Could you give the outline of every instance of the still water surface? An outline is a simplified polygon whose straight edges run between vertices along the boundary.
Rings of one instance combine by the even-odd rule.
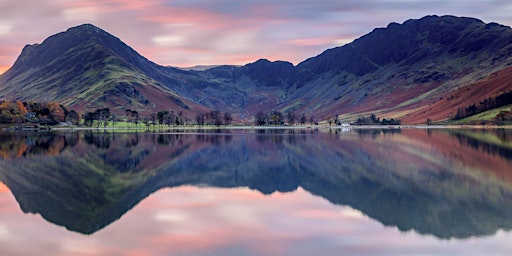
[[[432,255],[511,255],[512,248],[512,130],[434,130],[416,129],[394,130],[305,130],[243,130],[162,134],[106,134],[95,132],[39,134],[0,134],[0,255]]]

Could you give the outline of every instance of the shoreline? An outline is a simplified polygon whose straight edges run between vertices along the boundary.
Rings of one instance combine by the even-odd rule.
[[[362,129],[478,129],[482,130],[489,129],[512,129],[511,125],[500,126],[492,125],[409,125],[362,125],[340,126],[310,125],[304,126],[217,126],[194,126],[172,127],[101,127],[97,128],[89,127],[48,127],[44,129],[19,129],[11,127],[4,127],[2,131],[13,132],[19,131],[24,132],[52,132],[87,131],[106,131],[129,132],[152,132],[156,133],[163,132],[178,132],[182,131],[219,130],[289,130],[312,129],[316,130],[320,129],[324,130],[329,129],[353,130]]]

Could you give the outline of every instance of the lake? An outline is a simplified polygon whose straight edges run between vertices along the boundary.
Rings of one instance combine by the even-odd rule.
[[[511,255],[512,248],[512,130],[500,129],[479,130],[463,129],[241,129],[231,130],[184,131],[172,133],[106,133],[94,131],[49,133],[0,133],[0,255],[304,255]]]

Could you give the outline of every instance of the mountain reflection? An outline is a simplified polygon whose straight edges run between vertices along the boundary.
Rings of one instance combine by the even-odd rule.
[[[246,187],[268,194],[278,191],[285,192],[293,191],[300,187],[335,204],[349,206],[388,226],[395,226],[404,231],[413,230],[421,234],[430,234],[443,239],[490,235],[501,229],[508,230],[512,229],[512,157],[511,132],[505,130],[481,131],[465,130],[437,130],[397,129],[339,130],[317,131],[309,129],[293,130],[273,130],[269,129],[191,133],[157,134],[122,134],[97,132],[41,134],[0,134],[0,180],[9,187],[24,212],[38,213],[49,221],[80,233],[91,234],[112,223],[150,194],[162,188],[186,185],[210,186],[223,188]]]

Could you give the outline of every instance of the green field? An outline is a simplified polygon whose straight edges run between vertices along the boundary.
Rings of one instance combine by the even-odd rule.
[[[512,105],[509,105],[489,110],[475,115],[458,120],[450,121],[449,124],[459,125],[460,124],[481,124],[487,122],[494,121],[494,120],[498,114],[502,111],[512,111]]]

